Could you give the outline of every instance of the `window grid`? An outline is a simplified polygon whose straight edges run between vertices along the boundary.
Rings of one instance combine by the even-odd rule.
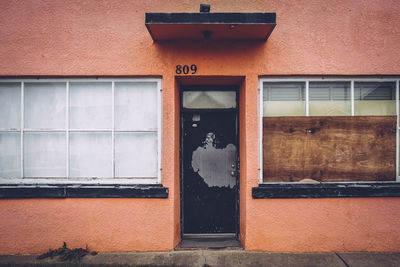
[[[20,109],[21,115],[20,129],[6,129],[0,128],[0,132],[13,132],[20,133],[20,178],[0,178],[0,183],[7,183],[15,181],[20,183],[24,181],[34,181],[40,183],[49,179],[55,181],[54,178],[42,177],[33,178],[29,177],[25,177],[24,170],[24,133],[29,132],[64,132],[66,145],[66,176],[55,179],[61,181],[67,179],[67,181],[78,180],[79,183],[84,180],[93,181],[93,178],[79,178],[70,176],[70,132],[106,132],[111,133],[112,137],[111,145],[112,147],[111,155],[112,159],[112,177],[106,178],[95,178],[97,183],[118,183],[122,184],[129,183],[143,183],[144,180],[146,184],[161,183],[161,90],[161,79],[142,79],[122,79],[118,80],[102,79],[91,80],[85,79],[73,79],[68,81],[55,79],[15,80],[1,80],[1,82],[16,82],[20,83],[21,97]],[[157,129],[148,130],[124,128],[115,130],[115,82],[130,82],[134,83],[141,82],[155,82],[157,85]],[[70,82],[111,82],[112,87],[111,112],[112,122],[111,129],[70,129],[70,121],[69,117],[70,113]],[[65,84],[66,98],[65,102],[66,106],[65,124],[65,128],[39,129],[24,128],[24,112],[25,82],[33,83],[38,82],[59,82]],[[120,178],[115,176],[115,132],[132,133],[157,133],[157,177],[138,177]]]
[[[306,116],[309,116],[309,82],[350,82],[350,91],[351,95],[350,99],[351,105],[351,112],[350,116],[355,116],[355,112],[354,108],[355,104],[354,83],[357,82],[395,82],[396,86],[395,96],[396,104],[396,115],[397,119],[396,132],[396,181],[400,182],[400,168],[399,164],[400,154],[399,147],[400,135],[399,137],[400,129],[400,124],[399,115],[400,111],[399,102],[400,81],[399,78],[355,78],[351,79],[339,78],[311,78],[307,79],[303,78],[260,78],[258,87],[259,101],[258,105],[259,119],[259,166],[258,170],[259,174],[259,184],[263,184],[263,154],[262,155],[263,147],[263,137],[262,128],[263,124],[262,120],[263,116],[263,94],[264,82],[304,82],[306,89],[306,111]]]
[[[24,82],[21,82],[21,104],[20,102],[21,108],[21,126],[20,130],[21,142],[21,164],[20,168],[21,178],[25,177],[24,176],[24,159],[23,155],[24,151],[24,130],[23,132],[24,126],[24,84],[25,86]]]
[[[354,98],[354,80],[352,80],[351,83],[351,116],[354,116],[355,114],[355,110],[354,105],[355,107]]]
[[[69,127],[70,129],[69,120],[69,82],[67,82],[66,85],[66,163],[67,167],[66,172],[66,177],[69,178],[70,176],[70,164],[69,151],[70,153],[69,144],[70,143],[69,136],[69,132],[70,134]],[[22,168],[23,170],[23,167]]]
[[[158,166],[158,176],[157,183],[161,184],[162,180],[162,153],[161,155],[162,147],[162,136],[161,132],[162,126],[163,112],[161,111],[162,103],[162,80],[159,80],[157,84],[157,92],[158,90],[157,97],[157,106],[158,110],[157,114],[158,118],[157,123],[157,130],[158,128],[157,135],[158,155],[158,160],[157,158]]]
[[[305,96],[306,100],[305,98],[306,102],[305,100],[306,103],[305,105],[306,111],[306,116],[309,116],[309,81],[306,81],[305,86],[306,84],[305,89],[306,91]]]
[[[112,140],[112,176],[115,177],[115,120],[114,116],[115,112],[115,83],[113,80],[112,85],[112,118]]]

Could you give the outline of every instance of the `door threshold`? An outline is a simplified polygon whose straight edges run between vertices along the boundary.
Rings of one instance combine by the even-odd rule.
[[[239,240],[237,240],[235,233],[231,233],[225,234],[185,234],[183,235],[181,243],[177,246],[176,250],[183,249],[214,249],[235,248],[241,248],[241,244]]]
[[[183,239],[225,239],[234,239],[236,238],[236,234],[234,233],[212,233],[208,234],[183,234]]]

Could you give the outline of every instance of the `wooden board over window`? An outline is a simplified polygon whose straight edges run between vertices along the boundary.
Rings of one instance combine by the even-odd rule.
[[[334,117],[322,117],[263,117],[263,182],[298,182],[304,179],[311,179],[321,182],[354,181],[395,181],[396,139],[396,116]]]

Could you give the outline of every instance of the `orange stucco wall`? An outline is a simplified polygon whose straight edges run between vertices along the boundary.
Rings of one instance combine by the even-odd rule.
[[[246,77],[241,84],[240,101],[240,159],[241,163],[240,192],[240,237],[247,250],[285,251],[395,251],[400,249],[400,198],[371,198],[254,200],[251,196],[251,188],[258,185],[258,124],[257,99],[258,77],[264,75],[345,75],[400,74],[400,2],[396,0],[373,1],[319,0],[281,1],[245,0],[210,0],[211,12],[277,12],[277,25],[268,42],[178,42],[154,43],[144,25],[144,12],[198,12],[200,1],[139,1],[123,0],[95,1],[30,0],[20,1],[0,0],[0,76],[161,76],[163,81],[162,171],[163,185],[169,188],[169,199],[63,199],[0,200],[0,254],[15,253],[37,253],[60,246],[64,240],[71,247],[86,246],[99,251],[140,251],[171,250],[180,241],[179,158],[179,85],[175,78],[175,64],[196,64],[198,68],[197,76],[225,75]]]

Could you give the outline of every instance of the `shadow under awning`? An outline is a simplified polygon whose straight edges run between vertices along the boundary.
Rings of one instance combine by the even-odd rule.
[[[145,24],[150,34],[154,41],[181,40],[202,40],[206,39],[215,40],[267,40],[276,25],[276,13],[204,13],[146,13]]]

